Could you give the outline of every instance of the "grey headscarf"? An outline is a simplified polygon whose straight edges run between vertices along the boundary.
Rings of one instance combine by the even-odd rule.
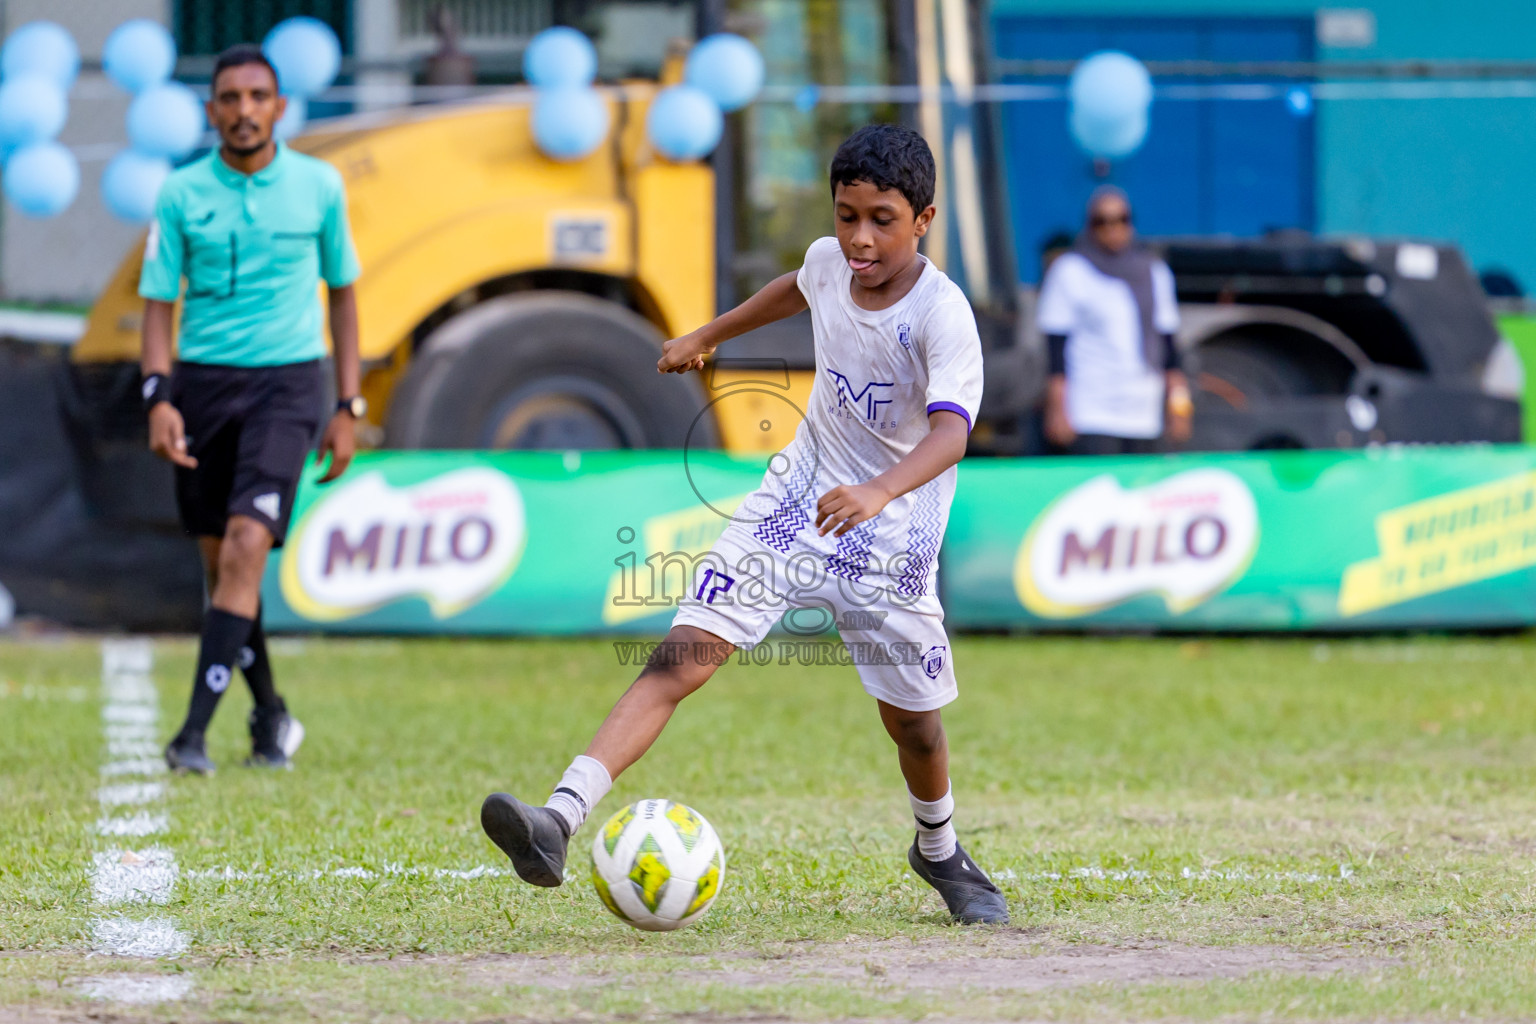
[[[1135,240],[1121,252],[1112,252],[1099,244],[1092,233],[1091,220],[1094,208],[1105,198],[1118,197],[1125,203],[1128,212],[1132,207],[1124,190],[1112,185],[1102,185],[1094,190],[1088,201],[1084,228],[1079,234],[1072,250],[1083,256],[1102,274],[1124,281],[1131,290],[1138,308],[1142,336],[1144,357],[1149,367],[1161,370],[1166,359],[1162,338],[1155,325],[1152,268],[1159,260],[1152,251]]]

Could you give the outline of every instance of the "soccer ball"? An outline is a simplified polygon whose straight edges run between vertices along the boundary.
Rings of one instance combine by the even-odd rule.
[[[626,923],[646,931],[667,931],[690,925],[706,913],[720,891],[725,866],[723,849],[713,828],[696,810],[664,799],[647,799],[628,806],[611,817],[599,831],[592,846],[593,884],[607,909]]]

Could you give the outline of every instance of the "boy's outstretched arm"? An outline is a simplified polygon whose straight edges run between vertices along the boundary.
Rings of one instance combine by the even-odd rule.
[[[797,272],[789,272],[771,281],[746,301],[691,333],[663,343],[663,355],[657,363],[658,373],[682,373],[703,368],[705,357],[723,342],[760,327],[797,314],[807,309],[808,304],[797,283]]]
[[[859,524],[876,516],[892,500],[925,484],[959,462],[965,453],[970,426],[964,417],[954,412],[938,410],[929,414],[930,432],[903,458],[887,471],[862,484],[841,485],[830,490],[818,500],[816,521],[819,534],[825,536],[829,531],[840,537]]]

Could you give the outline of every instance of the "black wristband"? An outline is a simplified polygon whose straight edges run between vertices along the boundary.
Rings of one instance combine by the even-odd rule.
[[[1049,376],[1059,376],[1065,374],[1065,350],[1067,342],[1067,336],[1063,334],[1050,334],[1046,335]]]
[[[164,374],[154,373],[143,379],[142,390],[143,409],[146,414],[156,405],[170,400],[169,393],[169,386],[170,378]]]

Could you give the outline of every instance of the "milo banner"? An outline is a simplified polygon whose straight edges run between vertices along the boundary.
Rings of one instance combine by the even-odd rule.
[[[741,461],[718,453],[549,453],[399,452],[361,454],[343,478],[326,486],[302,484],[286,546],[272,556],[262,590],[266,621],[275,629],[374,632],[556,634],[590,632],[665,632],[696,558],[709,550],[738,502],[760,483],[763,460]]]
[[[950,628],[1245,630],[1499,627],[1536,624],[1536,451],[1469,446],[1356,452],[1298,452],[1095,459],[971,460],[964,463],[940,563],[940,581]],[[709,550],[738,503],[762,479],[763,460],[712,453],[436,453],[364,454],[336,484],[303,484],[287,545],[270,561],[263,596],[270,626],[286,630],[532,634],[664,632],[698,556]]]
[[[1514,626],[1536,624],[1536,451],[1469,446],[1350,452],[1288,452],[1015,462],[966,462],[941,564],[949,623],[960,628],[1150,628],[1180,630],[1394,629]]]

